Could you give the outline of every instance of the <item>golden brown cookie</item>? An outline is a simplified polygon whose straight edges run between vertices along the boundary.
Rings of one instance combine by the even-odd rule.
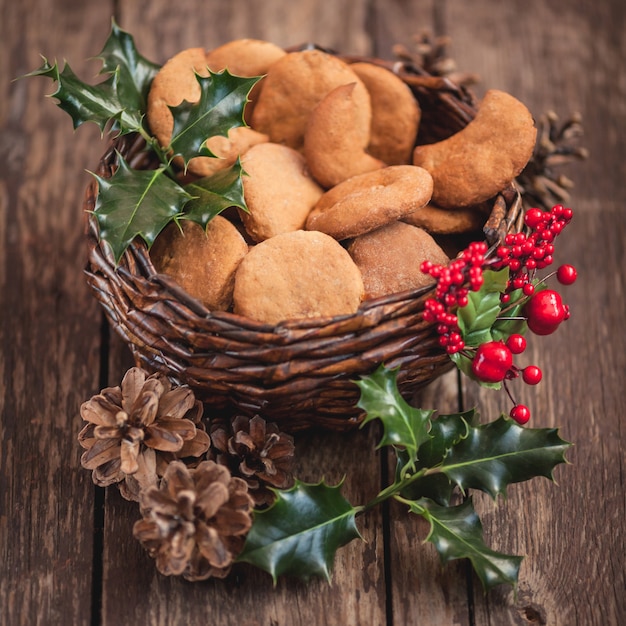
[[[353,97],[358,106],[369,107],[369,94],[361,81],[346,63],[334,56],[318,50],[305,50],[286,54],[271,66],[263,83],[263,88],[254,108],[251,125],[255,130],[267,134],[272,142],[286,145],[298,150],[303,147],[304,135],[310,114],[317,104],[331,91],[338,86],[357,82]]]
[[[247,212],[240,210],[240,216],[247,231],[254,241],[258,242],[285,232],[302,229],[311,210],[323,193],[322,189],[312,178],[307,169],[304,157],[298,152],[286,146],[273,143],[265,143],[252,147],[243,157],[242,164],[245,174],[242,179]]]
[[[485,95],[479,107],[476,117],[463,129],[445,140],[432,144],[416,147],[413,154],[413,163],[428,170],[434,179],[433,202],[443,208],[454,208],[478,204],[497,194],[521,172],[532,155],[535,144],[536,130],[532,116],[524,104],[509,94],[496,90],[490,90]]]
[[[361,272],[365,290],[365,299],[370,299],[407,290],[417,289],[434,282],[430,276],[420,271],[422,261],[429,260],[437,264],[447,264],[449,260],[447,256],[431,236],[426,231],[402,222],[394,222],[356,238],[348,245],[348,252]]]
[[[205,305],[209,310],[220,311],[229,309],[232,303],[235,271],[248,251],[248,246],[239,232],[229,221],[218,215],[208,223],[206,231],[197,223],[187,220],[181,220],[180,227],[174,223],[168,225],[157,238],[150,251],[150,255],[157,271],[171,276],[185,291]]]
[[[304,153],[310,170],[316,180],[325,188],[330,188],[353,176],[382,168],[385,164],[366,152],[370,137],[371,113],[369,107],[361,107],[354,99],[355,82],[334,88],[321,100],[311,113],[304,137]]]
[[[370,154],[389,165],[406,164],[411,163],[411,158],[417,135],[421,114],[419,106],[409,87],[396,75],[386,68],[365,62],[359,62],[349,65],[364,83],[370,95],[372,112],[371,135],[368,148]]]
[[[355,237],[397,220],[423,206],[430,200],[432,193],[432,178],[425,169],[409,165],[399,165],[385,168],[350,178],[329,190],[322,196],[307,218],[306,226],[307,230],[318,230],[326,233],[339,240]]]
[[[235,277],[234,304],[235,313],[263,322],[274,324],[284,320],[344,315],[356,312],[363,294],[363,284],[360,272],[344,248],[332,238],[322,233],[310,231],[295,231],[275,236],[253,247],[240,265]]]
[[[476,231],[480,231],[486,222],[488,213],[482,206],[463,207],[456,209],[443,209],[430,203],[425,206],[401,218],[403,222],[423,229],[430,233],[437,234],[457,234]]]

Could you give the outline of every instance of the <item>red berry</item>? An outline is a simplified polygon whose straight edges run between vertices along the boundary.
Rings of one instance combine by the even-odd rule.
[[[530,208],[525,215],[524,220],[526,224],[529,228],[534,229],[545,220],[545,215],[543,211],[537,208]]]
[[[539,383],[542,379],[542,372],[540,368],[531,364],[522,370],[522,377],[525,383],[531,385],[535,385]]]
[[[531,416],[530,410],[524,405],[518,404],[513,407],[510,412],[510,417],[518,423],[522,425],[528,422]]]
[[[528,328],[534,333],[538,335],[547,335],[554,332],[566,317],[567,311],[562,302],[559,293],[553,290],[546,289],[535,293],[526,304],[524,308],[524,312],[527,317]]]
[[[577,277],[577,272],[574,266],[570,265],[561,265],[557,271],[557,279],[561,284],[566,285],[570,285],[574,283]]]
[[[525,283],[522,289],[524,295],[528,297],[532,296],[534,294],[535,288],[533,284],[531,283]]]
[[[501,341],[492,341],[481,344],[477,349],[472,362],[472,371],[478,380],[493,383],[502,381],[511,367],[513,360],[511,350]]]
[[[507,339],[506,344],[510,351],[514,354],[521,354],[526,348],[527,343],[525,338],[519,334],[513,334]]]

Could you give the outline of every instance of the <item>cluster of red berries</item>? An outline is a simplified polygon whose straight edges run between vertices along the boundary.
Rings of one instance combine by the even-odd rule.
[[[529,209],[524,216],[524,221],[529,233],[523,233],[510,234],[505,237],[504,243],[495,250],[495,259],[492,265],[496,270],[508,265],[510,273],[507,288],[502,295],[502,299],[505,303],[509,301],[513,290],[522,289],[525,296],[530,297],[534,292],[535,288],[532,281],[536,271],[544,269],[553,262],[554,240],[562,231],[572,219],[573,214],[572,210],[561,205],[555,205],[549,212],[536,208]],[[575,280],[575,274],[570,282]],[[564,274],[563,279],[568,280]]]
[[[429,298],[425,303],[424,320],[429,323],[437,323],[436,329],[439,335],[439,342],[448,354],[454,354],[462,350],[465,346],[461,332],[458,325],[458,317],[450,310],[459,307],[465,307],[469,301],[468,297],[469,291],[478,291],[483,283],[483,267],[485,263],[485,255],[488,248],[484,242],[472,242],[468,247],[446,266],[426,261],[422,263],[421,270],[437,280],[434,298]]]
[[[534,364],[520,369],[513,362],[513,355],[521,354],[526,349],[526,340],[521,334],[512,334],[506,341],[488,341],[475,348],[466,348],[454,310],[468,305],[468,291],[478,291],[483,283],[483,267],[496,269],[509,268],[509,279],[505,290],[501,297],[503,304],[510,302],[512,292],[522,290],[517,303],[525,302],[521,310],[530,330],[539,336],[553,333],[563,321],[569,318],[569,308],[564,305],[558,292],[550,289],[535,290],[535,271],[548,267],[553,261],[554,239],[572,219],[572,209],[557,205],[548,212],[533,208],[525,214],[527,232],[507,235],[503,244],[495,248],[495,257],[486,261],[487,245],[481,241],[473,243],[446,267],[425,261],[420,269],[437,280],[434,297],[426,301],[423,317],[426,322],[435,323],[440,345],[451,355],[460,352],[470,359],[472,372],[478,381],[489,383],[502,383],[514,405],[509,415],[521,425],[529,421],[531,414],[527,406],[515,402],[507,386],[507,381],[521,377],[526,384],[535,385],[542,380],[542,370]],[[577,278],[576,269],[570,265],[561,265],[556,272],[557,280],[564,285],[571,285]]]

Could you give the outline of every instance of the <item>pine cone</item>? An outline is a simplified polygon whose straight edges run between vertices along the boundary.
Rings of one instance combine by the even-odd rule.
[[[211,461],[205,461],[191,469],[178,460],[170,463],[159,486],[153,486],[142,492],[141,507],[143,518],[134,524],[133,534],[156,561],[157,570],[165,575],[181,575],[189,581],[203,580],[212,576],[222,578],[229,573],[233,560],[241,551],[252,522],[251,515],[253,503],[247,491],[247,484],[242,480],[231,476],[228,469]]]
[[[84,468],[91,470],[94,483],[104,487],[118,482],[122,494],[126,499],[139,501],[139,490],[156,483],[159,476],[163,475],[168,463],[177,458],[196,458],[203,456],[210,446],[210,440],[201,422],[202,406],[190,389],[183,387],[173,388],[167,377],[160,374],[151,375],[139,368],[131,368],[126,374],[120,386],[104,389],[81,406],[81,416],[87,423],[78,435],[79,444],[86,449],[81,458],[81,463]]]
[[[228,467],[233,475],[239,476],[245,480],[256,506],[271,505],[275,496],[267,486],[282,489],[291,487],[294,482],[291,472],[294,458],[294,444],[293,437],[281,432],[275,423],[266,423],[259,415],[250,419],[243,416],[235,416],[229,425],[217,424],[212,427],[210,435],[217,462]]]

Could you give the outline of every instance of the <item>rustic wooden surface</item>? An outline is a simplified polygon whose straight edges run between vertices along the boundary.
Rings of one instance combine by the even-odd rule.
[[[620,0],[509,0],[505,2],[445,0],[263,0],[150,0],[85,2],[81,0],[0,0],[0,624],[235,624],[239,625],[384,624],[617,626],[626,623],[626,499],[624,441],[626,350],[625,214],[623,185],[626,178],[626,5]],[[426,529],[394,505],[359,520],[366,543],[354,542],[338,552],[333,583],[280,580],[275,589],[265,573],[241,566],[229,580],[192,584],[160,576],[130,533],[138,511],[113,491],[96,490],[78,460],[79,405],[108,382],[117,384],[129,360],[125,349],[109,333],[82,277],[85,254],[81,208],[82,191],[104,147],[95,126],[84,126],[73,136],[69,118],[43,96],[52,90],[49,80],[11,80],[39,66],[40,56],[69,60],[76,73],[90,80],[100,68],[92,59],[107,37],[111,17],[133,34],[142,54],[159,63],[184,46],[214,46],[240,36],[263,38],[285,46],[311,41],[346,52],[390,56],[393,43],[411,44],[413,35],[425,29],[450,36],[459,68],[482,76],[477,92],[489,87],[504,89],[523,100],[538,115],[551,108],[563,117],[575,111],[582,113],[591,159],[567,172],[577,183],[570,203],[577,215],[558,249],[559,260],[576,263],[581,278],[566,294],[574,315],[555,336],[531,343],[530,356],[544,368],[544,381],[538,388],[519,392],[534,408],[536,426],[559,426],[563,436],[576,444],[569,454],[571,465],[556,469],[557,486],[543,479],[510,488],[507,502],[480,499],[487,535],[493,547],[525,555],[517,597],[504,588],[485,595],[463,562],[441,567],[431,545],[420,545]],[[306,436],[297,439],[302,479],[336,481],[346,474],[346,495],[359,503],[377,492],[383,463],[375,448],[376,432]],[[494,416],[506,406],[502,397],[461,386],[453,372],[431,386],[419,400],[424,409],[478,405],[483,414]]]

